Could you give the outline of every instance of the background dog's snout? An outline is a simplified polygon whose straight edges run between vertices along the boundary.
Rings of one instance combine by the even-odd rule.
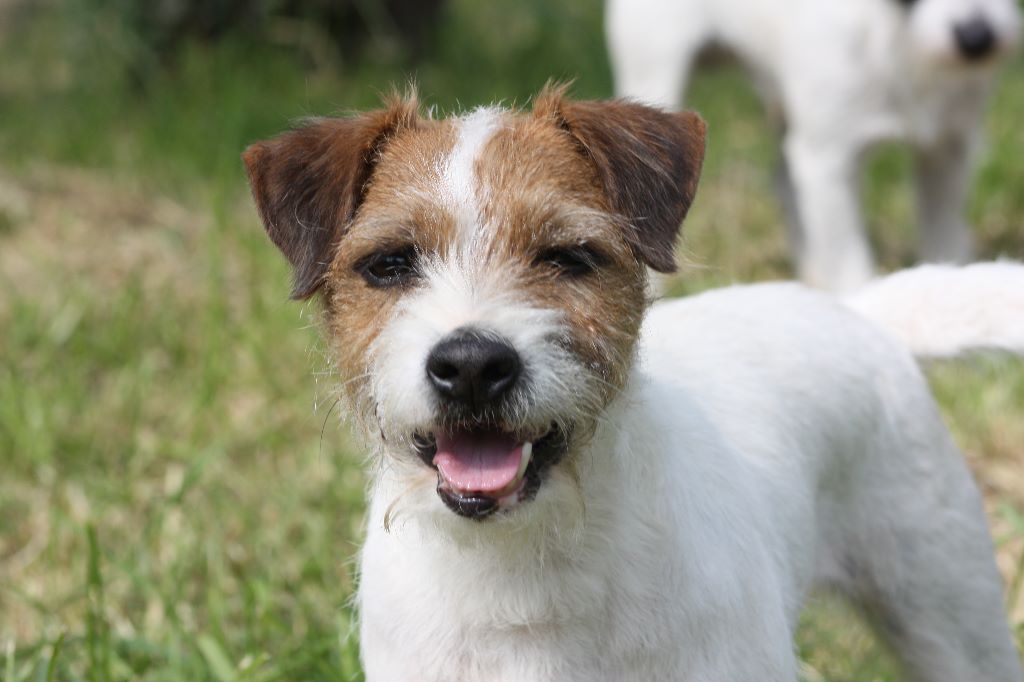
[[[475,408],[483,407],[498,400],[514,386],[521,372],[521,360],[515,349],[506,341],[468,331],[458,331],[436,344],[427,360],[426,369],[429,382],[443,398]]]
[[[959,50],[968,60],[981,59],[991,54],[996,46],[996,35],[988,21],[979,17],[957,24],[954,28],[954,33]]]

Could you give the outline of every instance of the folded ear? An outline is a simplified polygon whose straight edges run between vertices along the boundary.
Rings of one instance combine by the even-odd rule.
[[[675,244],[678,233],[696,192],[705,149],[706,125],[699,116],[691,112],[668,112],[628,101],[572,101],[564,98],[564,88],[546,88],[538,98],[534,110],[536,115],[553,117],[556,123],[569,133],[593,163],[613,209],[625,219],[628,231],[627,238],[638,257],[659,272],[675,272]]]
[[[333,259],[335,246],[351,222],[361,201],[379,152],[389,136],[402,128],[416,126],[417,117],[415,100],[395,98],[387,108],[348,118],[314,119],[297,129],[248,147],[242,156],[258,211],[271,239],[285,255],[293,267],[293,299],[306,299],[318,290]]]

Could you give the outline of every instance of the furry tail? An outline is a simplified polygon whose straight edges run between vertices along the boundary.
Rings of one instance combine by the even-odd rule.
[[[1024,265],[1009,260],[960,266],[924,265],[878,279],[845,299],[847,305],[899,337],[916,356],[924,358],[954,357],[975,350],[998,350],[1024,355]]]

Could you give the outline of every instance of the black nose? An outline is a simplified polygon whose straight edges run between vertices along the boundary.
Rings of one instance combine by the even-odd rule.
[[[996,36],[988,22],[980,18],[975,18],[957,25],[953,28],[958,47],[963,56],[970,60],[976,60],[984,58],[992,52],[996,45]]]
[[[515,349],[506,341],[471,330],[457,330],[433,348],[427,360],[426,367],[428,379],[442,398],[475,409],[480,409],[494,403],[513,387],[521,372],[521,360]]]

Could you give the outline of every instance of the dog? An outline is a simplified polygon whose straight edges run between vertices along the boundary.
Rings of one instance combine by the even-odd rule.
[[[926,261],[964,263],[974,257],[973,237],[964,217],[971,165],[987,100],[999,64],[1018,44],[1021,20],[1017,0],[858,0],[854,2],[823,2],[815,0],[607,0],[606,29],[617,95],[663,106],[677,106],[699,51],[712,42],[736,54],[749,68],[782,140],[782,156],[776,184],[787,218],[789,236],[799,276],[812,285],[838,291],[853,291],[871,278],[874,266],[860,205],[859,180],[864,153],[879,141],[903,141],[913,149],[921,258]]]
[[[813,586],[842,592],[870,615],[917,680],[1019,682],[1023,678],[1010,634],[980,495],[942,420],[911,350],[945,356],[988,345],[1024,352],[1024,268],[1010,263],[915,272],[882,281],[846,302],[794,283],[740,286],[647,306],[646,270],[672,271],[677,232],[695,194],[704,150],[705,123],[690,112],[672,113],[626,101],[572,101],[560,87],[541,92],[529,112],[486,107],[440,121],[421,114],[414,99],[395,97],[378,111],[316,120],[247,149],[243,156],[258,210],[269,236],[294,267],[293,298],[318,296],[345,406],[367,443],[372,483],[357,594],[362,662],[370,682],[795,681],[798,663],[792,640],[801,606]],[[914,295],[923,281],[943,290],[943,298]],[[889,319],[897,328],[888,331],[868,318]]]

